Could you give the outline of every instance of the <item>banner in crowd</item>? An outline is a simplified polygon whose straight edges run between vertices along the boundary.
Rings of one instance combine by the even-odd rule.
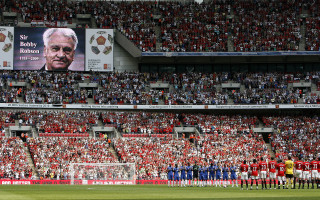
[[[4,27],[0,26],[0,70],[12,70],[13,68],[13,55],[14,37],[14,28],[12,27]]]
[[[142,184],[167,184],[167,180],[135,180],[137,181],[129,180],[74,180],[74,185],[127,185]],[[7,179],[9,180],[0,180],[0,185],[25,185],[44,184],[48,185],[65,184],[71,184],[71,180],[13,180]]]
[[[81,104],[57,104],[59,105],[51,104],[31,104],[9,103],[0,103],[0,108],[22,108],[45,109],[54,109],[58,108],[71,109],[77,109],[100,110],[134,110],[138,109],[147,110],[199,110],[203,109],[216,110],[231,110],[235,109],[244,110],[249,109],[253,110],[268,109],[320,109],[320,104],[278,104],[256,105],[113,105]]]
[[[265,51],[263,52],[142,52],[141,56],[150,57],[180,57],[189,56],[187,57],[194,56],[202,56],[200,57],[209,56],[293,56],[298,55],[296,56],[316,55],[320,55],[320,51],[273,51],[271,52]]]
[[[7,179],[9,180],[0,180],[0,185],[34,185],[36,184],[41,185],[39,184],[45,185],[70,184],[71,184],[71,180],[13,180]],[[129,180],[74,180],[74,185],[133,185],[135,181]],[[146,185],[159,185],[168,184],[168,180],[137,180],[136,179],[135,184]],[[230,180],[229,181],[228,185],[232,184]],[[239,185],[241,180],[237,180]],[[267,180],[267,184],[269,184],[269,180]],[[251,182],[251,180],[249,180],[249,185]],[[261,182],[259,179],[259,184],[261,184]]]
[[[77,28],[73,29],[69,28],[59,28],[37,27],[28,28],[24,27],[0,27],[0,70],[31,70],[54,71],[65,71],[69,70],[74,71],[113,71],[113,62],[114,38],[113,29],[89,29]]]
[[[113,51],[114,37],[113,30],[111,29],[86,29],[86,71],[113,71]]]

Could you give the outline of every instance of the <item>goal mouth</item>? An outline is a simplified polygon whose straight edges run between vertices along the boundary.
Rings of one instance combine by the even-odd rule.
[[[78,184],[87,185],[136,185],[136,172],[135,163],[69,163],[69,173],[71,182],[69,183],[72,185]]]

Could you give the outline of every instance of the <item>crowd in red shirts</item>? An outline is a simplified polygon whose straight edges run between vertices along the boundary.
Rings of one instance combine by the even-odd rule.
[[[90,14],[99,28],[108,28],[117,29],[137,46],[142,52],[157,51],[157,42],[160,43],[158,50],[168,52],[182,52],[186,51],[193,52],[199,51],[210,52],[220,51],[224,52],[229,51],[228,39],[230,35],[235,51],[298,51],[301,38],[306,37],[306,43],[305,50],[310,51],[319,51],[319,41],[317,36],[319,32],[318,20],[319,6],[317,1],[288,1],[284,0],[278,1],[265,0],[257,2],[249,1],[223,1],[217,0],[204,3],[184,2],[170,2],[138,1],[131,2],[105,1],[70,1],[62,0],[48,1],[42,0],[29,2],[18,0],[0,2],[1,11],[16,12],[22,16],[22,21],[29,23],[33,20],[40,20],[54,26],[59,21],[63,26],[75,19],[77,14]],[[302,36],[301,26],[304,22],[300,15],[304,13],[308,14],[306,21],[306,36]]]
[[[173,139],[172,137],[162,138],[124,138],[118,139],[114,142],[116,151],[123,162],[136,162],[139,173],[139,178],[146,179],[165,178],[167,163],[179,163],[179,165],[189,163],[194,164],[195,160],[198,164],[206,165],[211,162],[223,162],[229,165],[238,164],[244,159],[262,158],[266,159],[270,158],[267,147],[261,135],[253,133],[231,132],[222,132],[216,134],[197,137],[197,136],[191,141],[185,138]]]
[[[172,134],[174,126],[180,126],[179,114],[167,113],[163,113],[141,112],[101,112],[101,118],[105,126],[112,126],[116,127],[122,133],[135,133],[147,135],[154,134]]]
[[[4,138],[0,137],[0,179],[13,179],[17,180],[22,179],[31,179],[33,176],[31,167],[28,163],[26,151],[23,144],[22,140],[19,138]]]
[[[224,51],[228,51],[228,47],[227,43],[228,37],[228,24],[227,17],[230,13],[230,2],[216,1],[210,1],[210,2],[201,4],[193,3],[189,4],[185,4],[178,2],[159,2],[159,8],[161,16],[159,22],[161,29],[161,34],[160,39],[162,43],[160,50],[166,52],[191,52],[204,51],[209,52]]]
[[[203,137],[198,140],[198,147],[200,151],[200,155],[208,160],[220,161],[228,166],[235,164],[237,165],[246,159],[251,160],[255,158],[262,158],[266,159],[270,158],[270,156],[266,145],[261,135],[254,133],[236,133],[238,132],[231,133],[224,132]]]
[[[276,157],[283,158],[288,155],[291,155],[296,161],[300,156],[309,158],[317,155],[320,150],[319,146],[320,142],[319,132],[320,132],[319,126],[320,122],[317,116],[312,117],[300,116],[292,117],[289,116],[285,117],[264,117],[263,120],[266,126],[272,127],[276,130],[276,134],[271,135],[271,142],[273,150],[276,154]]]
[[[110,152],[109,147],[110,144],[103,138],[98,139],[71,138],[63,138],[52,137],[48,138],[29,138],[27,142],[36,170],[40,178],[47,179],[70,179],[70,175],[69,166],[70,163],[117,163],[118,161],[114,155]]]
[[[55,110],[47,111],[39,111],[31,110],[27,111],[19,112],[19,119],[22,120],[20,125],[26,125],[35,127],[39,133],[85,133],[89,131],[90,125],[94,125],[98,123],[98,119],[99,115],[95,112],[91,111],[59,111]]]
[[[308,11],[309,15],[306,19],[306,41],[305,50],[308,51],[318,51],[320,50],[319,37],[318,37],[320,33],[320,25],[319,27],[320,22],[320,18],[319,12],[320,14],[320,8],[319,1],[315,0],[311,1],[306,2],[308,7]]]
[[[138,174],[138,178],[143,179],[166,179],[166,168],[168,163],[179,162],[179,163],[186,162],[193,162],[198,157],[196,148],[186,139],[174,139],[170,138],[124,138],[118,139],[114,142],[115,148],[121,160],[124,162],[136,163],[137,170]]]
[[[194,126],[198,127],[201,133],[213,134],[228,133],[234,134],[237,133],[251,133],[252,128],[254,128],[258,119],[257,117],[253,116],[237,115],[231,116],[223,115],[201,114],[182,114],[183,118],[183,125],[186,126]]]
[[[238,1],[233,4],[234,13],[239,19],[230,25],[233,32],[233,38],[235,51],[297,51],[299,47],[299,43],[302,36],[301,34],[300,27],[301,2],[297,1],[292,2],[284,0],[278,1],[261,1],[257,2],[249,1]]]

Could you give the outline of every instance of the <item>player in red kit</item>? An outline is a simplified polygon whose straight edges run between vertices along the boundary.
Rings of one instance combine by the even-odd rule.
[[[286,168],[284,162],[281,161],[283,160],[279,160],[279,163],[277,164],[278,178],[278,189],[280,189],[280,185],[282,182],[283,188],[284,190],[285,188],[285,181],[286,183],[285,174]]]
[[[267,189],[266,183],[267,173],[267,164],[261,156],[259,164],[260,175],[262,187],[262,191],[264,189]]]
[[[277,163],[274,159],[274,157],[271,157],[271,161],[268,163],[269,173],[270,183],[269,181],[270,190],[271,188],[271,183],[273,179],[274,185],[274,189],[276,189],[276,169]]]
[[[317,184],[317,188],[320,189],[320,157],[318,157],[318,173]]]
[[[243,190],[243,182],[245,179],[246,183],[246,187],[248,191],[248,171],[249,167],[246,163],[246,160],[244,160],[240,167],[241,175],[241,190]]]
[[[318,157],[318,173],[317,184],[317,188],[320,189],[320,157]]]
[[[314,181],[315,183],[318,177],[318,162],[315,157],[314,157],[310,164],[311,169],[312,189],[314,189]]]
[[[253,180],[257,181],[256,182],[256,189],[258,189],[258,175],[259,165],[257,163],[256,159],[253,159],[253,162],[250,167],[251,169],[251,188],[250,188],[252,191]]]
[[[308,161],[304,161],[303,164],[303,182],[302,189],[304,189],[304,185],[305,181],[307,181],[308,187],[309,190],[309,186],[310,172],[310,163]]]
[[[294,190],[295,188],[297,178],[299,182],[299,190],[301,186],[302,176],[303,178],[303,171],[302,173],[303,167],[303,162],[301,161],[302,159],[300,156],[299,160],[294,163],[295,169],[294,184]]]

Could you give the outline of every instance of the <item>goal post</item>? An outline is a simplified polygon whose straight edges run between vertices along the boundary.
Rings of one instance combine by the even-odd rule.
[[[132,185],[136,184],[136,172],[135,163],[70,163],[69,168],[70,175],[71,185],[77,184],[100,185]]]

